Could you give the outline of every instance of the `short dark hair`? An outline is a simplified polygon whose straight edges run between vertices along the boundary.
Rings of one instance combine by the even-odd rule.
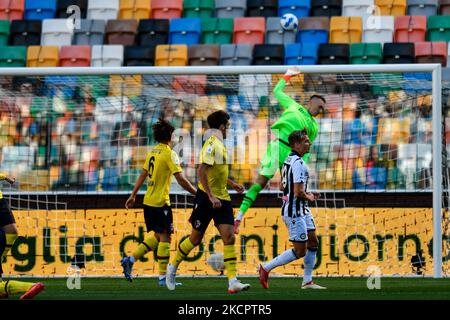
[[[293,147],[296,143],[300,143],[307,135],[307,134],[306,130],[298,130],[293,132],[289,135],[288,139],[290,146]]]
[[[230,115],[226,112],[222,110],[220,110],[210,114],[207,118],[207,122],[209,127],[212,129],[219,129],[221,125],[226,125],[230,119]]]
[[[311,100],[315,98],[322,100],[323,103],[327,103],[325,98],[323,96],[316,94],[315,94],[311,96],[310,99]]]
[[[159,118],[157,122],[152,126],[154,140],[160,143],[163,143],[171,141],[173,132],[174,132],[175,128],[167,121],[161,118]]]

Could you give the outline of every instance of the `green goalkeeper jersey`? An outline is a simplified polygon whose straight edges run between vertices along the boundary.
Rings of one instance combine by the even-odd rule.
[[[275,136],[284,142],[287,142],[290,134],[295,131],[306,129],[309,138],[312,144],[318,134],[319,126],[315,118],[311,116],[307,109],[283,92],[286,85],[286,80],[282,78],[278,83],[274,89],[274,96],[279,101],[280,105],[284,110],[280,117],[271,127]],[[302,158],[308,163],[309,158],[309,153]]]

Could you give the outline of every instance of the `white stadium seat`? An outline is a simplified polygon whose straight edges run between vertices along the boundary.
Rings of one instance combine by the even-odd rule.
[[[362,42],[367,43],[389,43],[393,42],[394,24],[394,16],[371,16],[363,19],[363,31]]]
[[[98,20],[113,20],[117,19],[118,15],[119,7],[119,0],[89,0],[88,5],[87,15],[87,19]]]
[[[118,67],[122,66],[124,57],[124,47],[121,45],[96,45],[92,47],[92,51],[91,66],[96,67]]]
[[[67,19],[48,19],[43,21],[42,27],[41,44],[43,46],[69,46],[72,44],[73,30],[69,25]]]

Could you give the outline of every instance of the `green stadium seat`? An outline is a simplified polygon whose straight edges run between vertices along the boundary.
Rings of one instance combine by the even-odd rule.
[[[388,93],[391,91],[401,90],[401,86],[400,84],[403,78],[401,73],[376,73],[370,75],[370,79],[371,83],[377,83],[370,86],[372,94],[383,95]],[[382,83],[390,83],[389,87],[387,87]],[[393,85],[398,82],[397,86]]]
[[[350,45],[350,64],[378,64],[382,63],[383,56],[381,43],[355,43]]]
[[[27,59],[27,50],[25,46],[2,46],[0,49],[0,67],[4,68],[5,67],[25,67]]]
[[[206,44],[227,44],[232,43],[233,29],[233,19],[206,18],[201,20],[202,28],[201,43]]]
[[[4,46],[8,45],[8,41],[10,32],[10,22],[6,20],[0,20],[0,46]]]
[[[427,22],[427,41],[443,41],[450,42],[450,20],[448,16],[429,16]]]
[[[183,7],[183,17],[190,18],[206,18],[213,17],[215,6],[214,0],[184,0]]]

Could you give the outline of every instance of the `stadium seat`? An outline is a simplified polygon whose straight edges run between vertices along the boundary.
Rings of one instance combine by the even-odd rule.
[[[103,191],[117,191],[119,188],[119,175],[120,177],[119,169],[116,167],[108,167],[108,166],[104,168],[103,180],[102,178],[101,183],[101,187]]]
[[[88,3],[87,19],[94,20],[102,19],[105,20],[115,20],[118,18],[119,6],[119,0],[89,0]]]
[[[60,52],[59,56],[60,66],[63,67],[89,67],[91,64],[91,47],[87,45],[76,45],[72,46],[62,46]]]
[[[0,46],[7,46],[9,41],[10,27],[10,22],[7,20],[0,20]]]
[[[293,14],[299,18],[306,17],[309,15],[309,11],[311,6],[311,0],[279,0],[278,3],[278,16],[280,17],[287,13],[289,13]]]
[[[447,67],[450,67],[450,43],[448,43],[448,51],[447,49],[448,54],[447,63]],[[450,74],[450,72],[449,72],[450,70],[447,70],[446,69],[446,74]],[[443,73],[444,75],[444,72]]]
[[[42,21],[38,20],[12,20],[10,28],[10,45],[17,46],[23,46],[40,45],[42,29]]]
[[[357,43],[361,42],[362,32],[362,17],[343,17],[332,17],[330,21],[329,43],[349,43]]]
[[[171,19],[169,29],[169,44],[187,44],[185,45],[200,44],[201,28],[201,20],[198,18],[181,18],[179,19]]]
[[[350,64],[381,64],[383,58],[382,45],[379,43],[355,43],[350,45]]]
[[[234,24],[233,43],[238,44],[264,44],[265,26],[265,18],[261,17],[243,17],[234,19]]]
[[[188,49],[187,45],[159,45],[156,47],[155,66],[184,66],[188,65]]]
[[[450,15],[450,0],[439,0],[439,14],[442,15]]]
[[[265,44],[288,44],[296,42],[296,30],[287,31],[283,29],[280,23],[280,17],[271,17],[266,19],[266,35]]]
[[[385,43],[383,49],[383,64],[390,64],[415,63],[415,51],[413,43]]]
[[[306,43],[314,43],[319,44],[324,43],[328,43],[328,38],[330,25],[330,21],[328,17],[306,17],[300,19],[299,24],[299,31],[297,35],[297,42]]]
[[[72,44],[75,45],[87,45],[91,46],[96,45],[102,45],[104,37],[106,24],[105,20],[90,20],[82,19],[80,22],[80,28],[75,28],[74,31],[73,41]]]
[[[252,17],[265,17],[265,18],[277,16],[278,12],[278,0],[247,0],[247,15],[245,16]]]
[[[120,45],[94,45],[92,48],[92,52],[91,65],[94,67],[118,67],[123,65],[124,55],[124,46]]]
[[[386,190],[387,169],[383,167],[372,167],[370,168],[363,168],[360,170],[354,170],[352,177],[353,188],[359,190]]]
[[[284,65],[315,65],[318,59],[317,55],[318,51],[318,44],[314,43],[296,43],[292,44],[287,44],[285,47],[285,56]]]
[[[73,30],[67,26],[67,19],[47,19],[43,21],[42,28],[41,41],[41,45],[46,46],[59,46],[70,45],[72,44]]]
[[[0,68],[11,67],[25,67],[27,59],[27,48],[24,46],[0,46]]]
[[[327,17],[340,16],[342,15],[342,0],[311,0],[311,3],[310,16],[316,17],[321,16]]]
[[[246,13],[247,3],[246,5],[246,0],[215,0],[215,13],[217,18],[231,18],[244,17]]]
[[[181,18],[183,5],[183,0],[152,0],[151,4],[152,6],[152,17],[155,19],[170,19]]]
[[[24,19],[29,20],[38,20],[51,19],[55,18],[56,12],[56,0],[25,0],[24,15]]]
[[[443,41],[450,42],[450,20],[448,16],[429,16],[427,22],[427,41]]]
[[[425,16],[399,16],[395,18],[395,25],[394,42],[421,42],[425,41],[426,33],[426,20],[427,20]]]
[[[406,13],[406,6],[407,8],[406,0],[375,0],[375,4],[380,10],[379,15],[388,16],[404,16]]]
[[[201,43],[206,44],[227,44],[232,42],[233,30],[233,19],[223,18],[225,19],[211,18],[205,18],[207,19],[202,19],[201,24],[202,32],[201,39]]]
[[[241,65],[251,65],[253,60],[253,46],[245,44],[238,45],[232,44],[226,44],[222,45],[221,44],[220,63],[222,65],[236,66]]]
[[[444,68],[447,63],[447,42],[415,42],[415,53],[416,63],[440,63]]]
[[[210,66],[219,65],[220,55],[220,47],[217,45],[190,45],[188,51],[189,66]]]
[[[0,20],[7,20],[11,21],[14,20],[21,20],[23,19],[24,9],[24,0],[13,0],[15,1],[7,0],[0,0]]]
[[[188,18],[210,18],[214,16],[214,7],[215,5],[214,0],[184,0],[183,7],[183,17]]]
[[[135,45],[135,40],[137,29],[137,20],[131,19],[129,20],[108,20],[106,25],[105,32],[105,40],[104,44],[115,44],[127,46],[128,45]]]
[[[407,0],[407,15],[410,16],[427,16],[425,17],[437,15],[438,7],[438,0]]]
[[[87,14],[87,10],[88,0],[57,0],[57,7],[56,18],[60,18],[63,19],[68,18],[79,11],[70,10],[69,13],[67,11],[70,6],[75,6],[79,8],[80,16],[81,19],[86,19]]]
[[[59,47],[55,46],[29,46],[27,50],[27,67],[57,67],[59,64]]]
[[[253,65],[282,65],[284,61],[284,45],[274,44],[264,44],[260,45],[255,45],[253,55]]]
[[[343,0],[342,15],[345,16],[359,16],[364,18],[362,19],[364,19],[372,14],[374,7],[374,0]]]
[[[143,19],[147,19],[151,18],[151,5],[150,1],[146,0],[120,0],[118,18],[121,19],[134,19],[138,20]]]
[[[159,44],[167,44],[169,37],[169,19],[141,19],[138,28],[137,43],[142,46],[155,46]]]
[[[384,43],[393,41],[394,27],[394,16],[370,16],[363,23],[363,36],[362,38],[364,43]]]
[[[318,51],[318,64],[349,64],[349,44],[320,44]]]
[[[124,66],[155,66],[155,46],[141,47],[143,46],[126,46],[124,53]]]

